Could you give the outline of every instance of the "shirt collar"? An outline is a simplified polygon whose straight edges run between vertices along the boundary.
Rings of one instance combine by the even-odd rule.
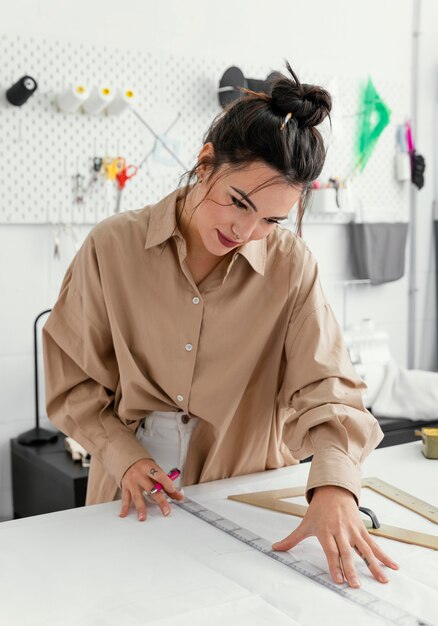
[[[184,191],[178,188],[152,207],[150,214],[149,224],[144,248],[148,249],[164,242],[172,236],[183,238],[176,221],[176,203],[178,198]],[[266,238],[258,240],[254,240],[236,249],[236,253],[244,257],[256,272],[263,276],[265,272],[267,251],[267,245]]]
[[[245,244],[236,251],[245,258],[256,272],[263,276],[265,272],[267,251],[267,242],[265,237],[264,239],[250,241],[249,243]]]
[[[181,233],[178,227],[176,219],[176,203],[178,198],[181,193],[181,189],[177,189],[156,204],[151,207],[149,223],[144,248],[148,249],[164,242],[172,236],[182,237]]]

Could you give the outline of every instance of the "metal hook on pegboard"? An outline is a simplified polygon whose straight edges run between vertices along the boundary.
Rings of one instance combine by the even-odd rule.
[[[130,109],[139,120],[149,131],[155,138],[155,142],[151,151],[152,153],[155,149],[158,141],[166,151],[183,167],[185,171],[189,168],[182,162],[176,154],[166,143],[154,130],[147,122],[135,109],[132,108]],[[175,124],[179,117],[179,113],[176,119],[169,128],[167,132],[169,131],[171,127]],[[151,155],[149,153],[139,166],[139,169],[145,160]]]
[[[84,196],[86,192],[85,184],[84,179],[85,181],[83,174],[77,173],[72,177],[73,181],[73,199],[74,203],[78,204],[82,204],[84,200]]]
[[[79,250],[80,246],[79,240],[72,223],[60,223],[58,224],[52,223],[52,232],[54,248],[53,249],[53,258],[56,260],[60,260],[61,256],[61,236],[64,234],[71,240],[75,254]]]
[[[53,251],[53,258],[57,260],[60,260],[60,225],[52,224],[52,232],[54,248]]]
[[[141,169],[144,164],[148,165],[147,164],[148,159],[150,158],[155,151],[158,143],[156,138],[152,147],[139,164],[138,168]],[[179,112],[175,118],[164,132],[162,136],[166,136],[179,120],[181,116]],[[146,172],[149,177],[151,177],[150,172],[148,166]]]

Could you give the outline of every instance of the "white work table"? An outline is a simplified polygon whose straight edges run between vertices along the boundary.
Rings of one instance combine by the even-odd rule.
[[[164,518],[155,506],[150,508],[146,523],[138,522],[133,508],[128,518],[119,518],[120,501],[0,523],[0,624],[7,626],[134,626],[153,624],[163,626],[238,625],[265,626],[339,624],[372,626],[388,622],[335,593],[314,582],[175,506],[170,517]],[[309,463],[296,466],[185,488],[186,496],[274,542],[285,537],[301,522],[298,518],[228,500],[227,495],[297,486],[306,484]],[[438,624],[438,551],[380,538],[375,539],[401,566],[398,572],[386,569],[390,582],[384,586],[372,578],[363,562],[355,556],[362,588],[432,623]],[[377,450],[365,461],[363,475],[377,477],[438,506],[438,461],[423,458],[420,441]],[[365,488],[362,492],[361,505],[373,509],[381,522],[437,535],[438,526]],[[295,548],[294,553],[328,571],[324,554],[315,538],[309,538]]]

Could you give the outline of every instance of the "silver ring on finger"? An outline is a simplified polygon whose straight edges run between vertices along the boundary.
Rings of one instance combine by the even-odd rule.
[[[145,490],[142,492],[145,497],[147,497],[153,495],[151,492],[152,491],[147,491]]]

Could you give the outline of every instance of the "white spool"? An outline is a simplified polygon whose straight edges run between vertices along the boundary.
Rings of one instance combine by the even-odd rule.
[[[99,86],[93,88],[91,93],[89,97],[83,104],[83,108],[86,113],[93,115],[97,115],[103,111],[112,101],[115,95],[114,91],[110,88],[105,86]]]
[[[398,152],[395,157],[396,175],[397,180],[401,182],[405,181],[409,181],[411,178],[411,166],[410,155],[405,152]]]
[[[133,90],[128,88],[125,88],[118,91],[111,103],[106,107],[106,113],[110,115],[119,115],[129,107],[135,100],[135,94]]]
[[[71,85],[56,96],[56,102],[60,110],[65,113],[73,113],[78,110],[81,105],[89,98],[89,91],[86,86],[78,84],[80,85]]]
[[[312,189],[312,198],[310,207],[310,211],[317,214],[320,213],[335,213],[340,210],[336,203],[336,188],[321,188],[319,189]]]

